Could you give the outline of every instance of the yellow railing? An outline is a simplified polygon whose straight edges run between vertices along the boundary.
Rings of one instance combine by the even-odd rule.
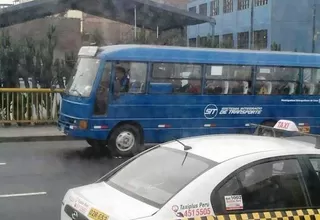
[[[60,106],[61,97],[60,93],[64,91],[61,89],[57,89],[53,90],[49,89],[42,89],[8,88],[0,88],[0,123],[3,124],[28,123],[52,123],[57,121],[58,113]]]

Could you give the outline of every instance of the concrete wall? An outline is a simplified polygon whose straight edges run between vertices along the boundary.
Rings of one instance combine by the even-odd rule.
[[[272,27],[271,32],[272,40],[280,44],[281,44],[282,50],[288,50],[292,51],[296,49],[302,52],[311,52],[312,44],[312,14],[313,0],[306,0],[302,1],[296,0],[283,0],[279,1],[273,1],[272,6]],[[319,53],[319,40],[317,43],[317,50]],[[320,9],[318,6],[318,12],[319,10]],[[319,21],[319,19],[316,20]]]
[[[99,17],[93,16],[88,14],[84,14],[83,19],[83,32],[86,33],[92,33],[97,29],[101,31],[107,44],[116,44],[120,42],[126,42],[133,38],[134,36],[134,28],[133,26],[117,22]],[[182,9],[186,9],[187,7],[188,0],[152,0],[161,3],[170,5]]]
[[[39,19],[20,24],[15,25],[2,29],[4,30],[8,30],[13,39],[18,40],[23,40],[27,36],[29,36],[36,40],[40,40],[45,38],[49,27],[52,25],[56,26],[56,33],[58,37],[58,41],[55,52],[55,57],[60,58],[64,58],[64,53],[72,51],[78,52],[78,51],[82,44],[81,38],[80,27],[80,19],[68,18],[46,17],[48,18]]]

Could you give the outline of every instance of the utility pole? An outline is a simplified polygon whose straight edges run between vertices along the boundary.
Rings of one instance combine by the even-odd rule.
[[[317,35],[316,30],[316,4],[315,0],[314,0],[313,7],[313,13],[312,17],[313,15],[312,24],[312,53],[316,52],[315,51],[315,47],[316,35]]]
[[[249,48],[252,49],[254,48],[254,33],[253,29],[254,13],[254,1],[256,0],[251,0],[251,8],[250,23],[250,41]]]
[[[137,9],[135,4],[134,9],[134,38],[136,41],[137,35]]]

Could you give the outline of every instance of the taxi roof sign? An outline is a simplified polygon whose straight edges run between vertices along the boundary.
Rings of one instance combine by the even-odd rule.
[[[96,54],[99,48],[98,46],[84,46],[82,47],[81,47],[79,51],[78,56],[87,56],[94,57]]]
[[[295,123],[289,120],[279,120],[275,125],[274,127],[275,129],[287,131],[292,132],[299,132],[299,130]]]
[[[254,127],[256,127],[254,134],[257,135],[259,134],[259,130],[262,129],[271,131],[272,136],[275,137],[281,137],[282,134],[281,133],[287,132],[293,134],[297,136],[308,136],[315,137],[316,139],[316,141],[315,148],[320,149],[320,135],[312,134],[301,132],[297,126],[293,121],[287,120],[279,120],[273,127],[264,125],[250,123],[249,126]],[[280,136],[279,134],[280,132]]]

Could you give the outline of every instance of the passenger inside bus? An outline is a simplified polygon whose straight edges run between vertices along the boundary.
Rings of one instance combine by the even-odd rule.
[[[218,95],[219,94],[223,94],[226,89],[225,86],[225,81],[220,81],[220,80],[218,81],[209,81],[208,80],[207,85],[205,89],[205,93],[208,94],[214,94]]]
[[[124,67],[120,66],[117,66],[116,69],[116,76],[115,80],[117,84],[118,83],[120,87],[120,92],[128,92],[129,88],[130,78],[126,71]]]
[[[200,78],[194,73],[192,73],[189,75],[189,79],[187,84],[182,87],[181,86],[180,92],[186,93],[199,94],[201,93],[201,80],[196,78]]]

